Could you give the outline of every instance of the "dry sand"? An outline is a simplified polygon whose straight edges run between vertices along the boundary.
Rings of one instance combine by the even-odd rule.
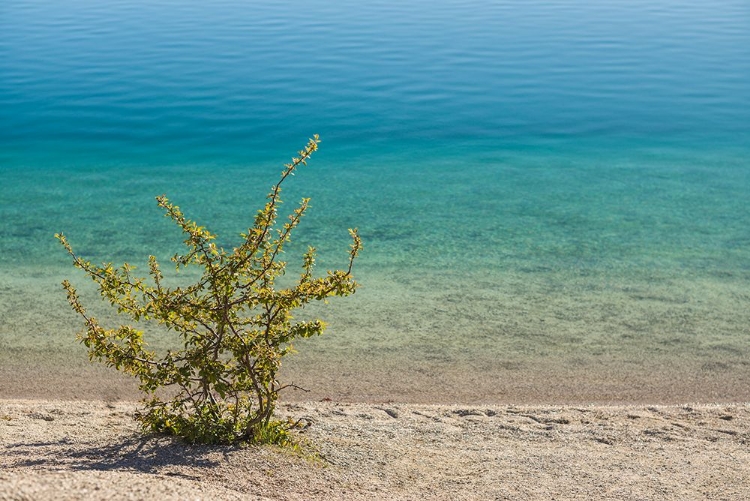
[[[750,404],[658,406],[465,406],[315,402],[281,404],[279,414],[305,418],[309,425],[302,433],[306,445],[302,454],[269,447],[222,447],[188,446],[170,438],[142,436],[132,418],[134,402],[22,400],[0,400],[0,500],[133,499],[300,499],[584,499],[737,500],[750,498]]]

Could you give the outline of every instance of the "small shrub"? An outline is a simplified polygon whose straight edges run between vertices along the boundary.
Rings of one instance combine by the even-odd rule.
[[[321,320],[294,321],[292,312],[310,302],[354,293],[358,285],[352,277],[352,265],[362,246],[357,230],[349,230],[353,240],[349,252],[348,266],[345,270],[329,271],[322,277],[314,277],[316,249],[311,246],[303,256],[301,275],[293,287],[277,288],[277,281],[285,272],[286,264],[280,257],[293,232],[307,211],[309,199],[303,199],[284,224],[276,225],[282,183],[317,150],[319,140],[317,134],[283,170],[279,181],[272,187],[265,205],[256,215],[253,226],[241,235],[242,242],[230,252],[215,245],[215,235],[184,216],[181,210],[164,196],[157,197],[158,204],[185,235],[186,254],[171,257],[177,267],[198,266],[204,268],[200,280],[188,286],[168,288],[156,257],[149,256],[149,279],[135,277],[133,267],[126,263],[116,269],[111,263],[96,266],[76,255],[64,234],[54,235],[72,256],[74,265],[85,272],[97,285],[102,296],[120,313],[131,317],[135,323],[154,322],[179,335],[183,349],[167,351],[161,358],[149,350],[142,331],[128,325],[106,330],[84,309],[75,288],[66,280],[62,283],[71,306],[84,320],[86,328],[78,337],[88,349],[90,357],[139,378],[141,390],[146,393],[145,409],[136,416],[147,430],[180,436],[192,443],[224,443],[247,442],[288,444],[291,424],[271,420],[279,391],[285,388],[276,378],[282,358],[291,352],[293,340],[321,334],[326,326]]]

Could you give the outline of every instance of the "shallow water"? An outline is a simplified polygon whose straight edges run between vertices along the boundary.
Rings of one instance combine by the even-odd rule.
[[[303,196],[313,197],[313,207],[287,257],[294,266],[297,250],[312,242],[320,249],[322,266],[343,265],[348,227],[359,227],[366,247],[355,272],[363,287],[352,299],[337,301],[322,312],[332,325],[328,337],[308,343],[294,364],[310,368],[362,361],[414,360],[421,369],[437,376],[459,366],[480,375],[562,362],[585,369],[611,362],[654,367],[679,362],[713,373],[747,369],[750,316],[750,79],[750,9],[745,2],[610,2],[599,6],[580,1],[497,2],[483,1],[396,2],[389,0],[354,6],[336,2],[276,2],[248,7],[243,2],[108,2],[106,6],[71,0],[60,2],[4,2],[0,9],[0,350],[0,362],[8,368],[20,360],[45,363],[64,353],[84,358],[72,339],[79,326],[57,284],[65,276],[83,282],[51,235],[64,230],[77,250],[91,260],[143,263],[150,252],[164,258],[179,250],[180,237],[158,211],[152,197],[165,192],[192,217],[219,233],[226,246],[247,226],[282,165],[314,132],[322,135],[321,149],[285,190],[287,207]]]

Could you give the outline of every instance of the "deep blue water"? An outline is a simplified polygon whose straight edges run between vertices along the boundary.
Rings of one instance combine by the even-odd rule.
[[[317,244],[325,265],[343,264],[347,227],[359,226],[366,247],[357,271],[364,286],[348,310],[335,308],[331,323],[336,336],[356,338],[363,347],[438,349],[446,359],[483,354],[613,353],[660,352],[659,340],[680,339],[671,349],[697,355],[728,344],[744,356],[750,317],[750,5],[743,0],[695,1],[506,1],[470,0],[346,2],[50,1],[4,1],[0,7],[0,275],[5,283],[0,294],[0,345],[73,335],[76,319],[59,312],[57,328],[42,327],[33,319],[67,308],[56,283],[62,274],[76,276],[51,235],[63,230],[77,249],[93,261],[142,262],[150,252],[165,257],[178,250],[180,239],[156,209],[153,197],[165,192],[191,216],[218,232],[227,246],[248,224],[282,165],[314,132],[322,135],[321,149],[285,192],[289,202],[311,195],[314,207],[299,232],[298,244]]]

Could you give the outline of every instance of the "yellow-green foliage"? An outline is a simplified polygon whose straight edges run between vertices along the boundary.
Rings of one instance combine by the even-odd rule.
[[[254,225],[241,235],[242,242],[230,252],[214,244],[215,235],[184,216],[180,209],[164,196],[157,197],[158,204],[185,235],[186,254],[172,257],[178,268],[196,264],[203,268],[202,279],[186,287],[166,287],[157,259],[149,256],[149,280],[133,276],[133,267],[125,263],[120,269],[108,264],[97,266],[77,256],[63,234],[55,235],[73,258],[74,264],[96,282],[103,297],[122,314],[130,316],[136,323],[155,322],[178,334],[184,347],[160,357],[148,349],[142,331],[128,325],[106,330],[83,307],[74,287],[66,280],[63,284],[72,308],[84,318],[86,329],[79,337],[89,350],[90,357],[137,377],[147,397],[144,411],[136,415],[146,429],[180,436],[191,442],[211,443],[256,442],[288,442],[287,427],[271,419],[279,391],[285,388],[276,380],[282,357],[292,350],[292,340],[321,334],[326,326],[321,320],[293,321],[292,311],[312,301],[354,293],[358,285],[352,278],[352,265],[362,246],[357,230],[348,230],[353,238],[346,270],[328,271],[324,277],[314,277],[315,249],[311,247],[304,255],[301,275],[293,287],[277,289],[276,280],[285,273],[286,263],[279,256],[308,208],[309,199],[303,199],[284,224],[277,225],[277,209],[280,203],[281,184],[317,150],[319,140],[317,134],[283,170],[279,181],[272,187],[265,205],[256,215]],[[169,390],[155,394],[161,388]]]

